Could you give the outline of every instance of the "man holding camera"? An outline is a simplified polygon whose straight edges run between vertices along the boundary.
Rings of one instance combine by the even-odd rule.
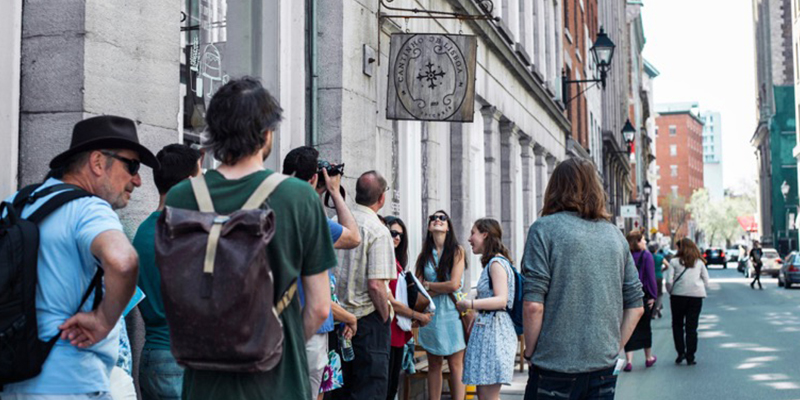
[[[324,161],[320,161],[318,151],[311,147],[305,146],[294,149],[287,154],[283,166],[283,173],[307,181],[315,188],[321,199],[327,193],[326,199],[332,199],[339,223],[328,220],[331,236],[335,249],[351,249],[357,247],[362,241],[356,221],[346,204],[344,197],[340,190],[343,164],[336,166]],[[328,362],[328,334],[334,330],[334,321],[345,323],[344,335],[349,338],[356,334],[357,321],[354,315],[346,311],[337,303],[333,300],[331,312],[323,325],[312,336],[313,328],[305,327],[309,374],[312,397],[317,399],[324,369]],[[335,278],[331,270],[329,270],[332,290],[335,294]],[[301,302],[305,299],[302,285],[298,285]]]

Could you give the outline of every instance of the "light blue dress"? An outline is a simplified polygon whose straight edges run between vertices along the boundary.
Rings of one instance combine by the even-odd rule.
[[[456,353],[466,348],[461,321],[454,303],[448,294],[442,294],[432,298],[436,308],[430,323],[419,329],[419,344],[429,353],[440,356],[448,356]],[[433,254],[436,265],[428,262],[424,268],[423,275],[425,280],[431,282],[437,282],[437,271],[439,259],[436,249]],[[463,287],[463,276],[459,290]]]
[[[517,349],[517,337],[510,315],[503,310],[493,312],[479,312],[472,329],[469,343],[465,354],[464,371],[462,381],[468,385],[478,385],[511,384],[513,376],[514,362]],[[497,260],[506,270],[508,278],[508,298],[507,307],[512,307],[514,298],[515,283],[510,264],[507,259],[495,256],[483,270],[477,285],[477,298],[481,299],[495,296],[489,285],[490,280],[489,267]]]

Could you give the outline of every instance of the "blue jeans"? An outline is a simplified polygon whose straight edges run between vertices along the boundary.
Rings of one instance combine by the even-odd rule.
[[[182,367],[179,366],[169,350],[155,349],[143,349],[139,369],[139,383],[143,400],[176,400],[181,399],[184,372]]]
[[[615,396],[615,389],[617,381],[617,376],[613,375],[614,367],[594,372],[572,374],[555,372],[532,367],[529,372],[529,378],[524,396],[524,400],[548,400],[552,399],[563,400],[613,400]]]

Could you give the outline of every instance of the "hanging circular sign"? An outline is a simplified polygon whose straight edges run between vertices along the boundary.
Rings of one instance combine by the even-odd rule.
[[[391,74],[398,98],[406,111],[416,119],[425,120],[444,120],[454,115],[461,107],[468,93],[469,71],[462,51],[456,43],[446,35],[428,34],[412,35],[403,43],[398,53]]]

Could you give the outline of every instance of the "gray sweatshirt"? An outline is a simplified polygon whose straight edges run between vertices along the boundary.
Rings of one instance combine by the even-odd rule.
[[[612,367],[619,354],[623,309],[643,307],[643,289],[628,244],[618,228],[607,221],[591,221],[582,219],[572,212],[562,212],[538,219],[529,230],[522,263],[525,280],[524,301],[544,303],[543,325],[533,357],[533,365],[543,369],[566,373],[585,373]]]
[[[685,268],[678,257],[672,259],[666,272],[665,279],[667,288],[671,296],[679,296],[705,298],[707,296],[706,289],[709,284],[709,275],[705,264],[701,260],[697,259],[693,268]],[[675,281],[679,276],[680,278],[676,283]]]

